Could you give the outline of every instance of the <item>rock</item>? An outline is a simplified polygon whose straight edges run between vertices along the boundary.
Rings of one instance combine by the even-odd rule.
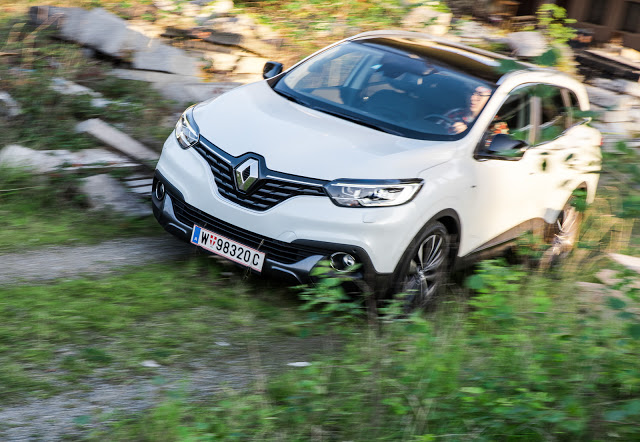
[[[165,11],[174,11],[177,7],[177,6],[173,1],[169,0],[153,0],[153,4],[159,9]]]
[[[159,154],[153,151],[127,135],[99,119],[91,119],[80,123],[76,127],[76,131],[81,132],[86,132],[115,149],[121,153],[129,157],[142,162],[155,162],[159,158]]]
[[[52,79],[51,89],[59,93],[66,95],[89,95],[93,97],[101,97],[101,94],[86,87],[75,83],[71,81],[62,78],[56,77]]]
[[[451,13],[441,12],[434,9],[428,6],[420,6],[413,9],[402,19],[402,26],[411,29],[420,29],[435,35],[445,35],[448,31],[453,16]]]
[[[64,17],[59,28],[61,38],[82,44],[109,56],[131,61],[136,69],[153,70],[191,76],[199,75],[199,61],[180,49],[169,46],[134,29],[124,20],[100,8],[87,11],[77,8],[43,8],[38,9],[43,13]]]
[[[134,52],[132,58],[132,65],[135,69],[164,72],[188,76],[197,76],[200,71],[199,61],[192,57],[180,49],[160,43],[153,39],[148,46],[142,50]]]
[[[211,52],[204,55],[204,59],[211,61],[213,70],[218,71],[233,71],[235,68],[239,58],[238,55],[213,52]]]
[[[614,110],[610,111],[605,111],[602,116],[602,121],[606,123],[610,123],[627,122],[632,121],[631,116],[629,110]]]
[[[532,31],[523,31],[509,34],[507,38],[508,45],[514,50],[516,56],[525,57],[535,57],[540,55],[546,51],[548,47],[548,45],[544,37],[540,32]]]
[[[622,95],[597,87],[585,85],[589,96],[589,101],[594,104],[601,107],[613,110],[627,110],[631,108],[635,101],[633,97],[626,95]]]
[[[628,59],[634,62],[640,62],[640,51],[631,48],[623,47],[622,47],[620,51],[620,56]]]
[[[249,35],[245,35],[234,32],[222,32],[211,29],[198,30],[197,33],[204,41],[218,45],[227,46],[236,46],[259,56],[268,56],[273,50],[273,48],[260,40]]]
[[[309,363],[310,362],[293,362],[291,363],[287,363],[288,366],[297,367],[307,367],[313,364]]]
[[[81,191],[87,196],[90,206],[96,210],[112,210],[133,217],[143,217],[151,215],[151,211],[147,204],[142,203],[138,198],[131,193],[127,192],[125,188],[118,180],[107,174],[101,174],[88,177],[82,180]]]
[[[202,83],[199,78],[191,77],[184,77],[176,75],[154,72],[148,72],[131,70],[117,69],[111,73],[119,78],[151,82],[154,89],[158,90],[163,96],[181,103],[190,103],[204,101],[218,96],[238,86],[241,83]]]
[[[124,183],[130,191],[143,197],[151,198],[152,184],[152,178],[142,178],[138,179],[127,179]]]
[[[609,256],[614,260],[625,267],[638,273],[640,273],[640,258],[626,255],[613,253],[609,253]]]
[[[214,343],[218,346],[226,347],[231,346],[231,344],[227,342],[223,341],[218,341]]]
[[[612,79],[597,78],[592,80],[592,84],[597,87],[600,88],[616,92],[621,94],[625,94],[640,98],[640,83],[630,81],[622,79]]]
[[[262,74],[255,73],[251,74],[234,74],[233,78],[236,82],[240,83],[245,84],[251,83],[264,80],[263,79]]]
[[[238,62],[234,71],[234,74],[262,74],[263,70],[265,64],[268,60],[264,58],[254,57],[241,57]]]
[[[57,77],[52,79],[51,89],[59,93],[66,95],[88,95],[92,97],[91,104],[94,107],[99,108],[103,108],[113,103],[111,100],[103,98],[101,94],[81,85],[75,83],[61,78]]]
[[[152,360],[144,360],[146,361],[142,361],[140,365],[144,367],[151,368],[158,368],[162,366],[156,362]]]
[[[130,161],[128,158],[102,149],[88,149],[75,152],[71,152],[67,150],[35,150],[17,145],[9,145],[0,151],[0,164],[3,164],[15,167],[23,167],[39,173],[47,173],[65,170],[96,169],[125,168],[132,168],[138,166],[138,164]]]
[[[8,92],[0,91],[0,114],[11,118],[15,117],[21,114],[22,112],[21,108],[18,103],[14,100]]]
[[[217,14],[229,14],[234,7],[234,4],[232,0],[218,0],[212,5],[213,7],[213,12]]]
[[[458,22],[455,26],[455,31],[454,33],[460,37],[462,41],[467,42],[478,42],[484,40],[488,40],[491,35],[490,31],[484,26],[478,22],[472,21],[464,21]]]

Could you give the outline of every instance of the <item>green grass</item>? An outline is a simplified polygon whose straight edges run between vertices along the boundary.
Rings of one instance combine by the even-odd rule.
[[[14,401],[33,395],[47,395],[62,391],[74,390],[81,386],[85,376],[102,376],[113,382],[130,379],[132,375],[150,377],[154,371],[140,366],[143,360],[153,360],[166,367],[184,368],[194,361],[204,361],[216,367],[215,360],[244,353],[243,344],[252,340],[271,341],[283,335],[275,324],[294,321],[296,315],[291,313],[292,304],[276,292],[263,295],[244,282],[231,283],[220,278],[219,269],[210,260],[201,258],[163,265],[150,265],[102,278],[88,278],[44,284],[0,287],[0,402]],[[221,340],[233,342],[233,347],[216,347],[215,342]]]
[[[0,167],[0,217],[4,225],[0,232],[0,254],[22,251],[52,245],[91,244],[118,237],[148,236],[165,233],[151,214],[151,207],[149,204],[149,217],[141,219],[127,218],[115,213],[93,212],[87,210],[84,196],[78,193],[78,178],[71,175],[34,176],[23,170]]]
[[[629,286],[623,287],[626,303],[579,293],[572,276],[557,281],[518,267],[486,262],[469,284],[476,291],[473,297],[458,288],[431,314],[383,323],[382,330],[354,325],[342,329],[348,346],[337,355],[317,359],[311,367],[290,370],[269,380],[266,389],[256,388],[246,391],[228,391],[206,401],[196,402],[174,390],[160,406],[136,416],[121,417],[104,433],[94,433],[95,441],[108,434],[112,440],[273,440],[443,440],[466,441],[522,440],[533,441],[558,440],[636,440],[640,433],[637,422],[640,417],[640,333],[631,329],[640,319],[625,313],[638,304]]]

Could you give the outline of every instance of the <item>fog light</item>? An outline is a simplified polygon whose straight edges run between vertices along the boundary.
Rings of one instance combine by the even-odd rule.
[[[332,268],[338,271],[347,271],[351,269],[356,263],[356,259],[351,255],[347,253],[342,252],[338,252],[331,255],[330,260]]]
[[[162,182],[158,182],[155,189],[155,195],[158,200],[162,200],[164,198],[165,194],[165,188],[163,183]]]

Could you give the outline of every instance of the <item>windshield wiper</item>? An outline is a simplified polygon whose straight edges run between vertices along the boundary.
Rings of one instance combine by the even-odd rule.
[[[299,97],[284,91],[280,90],[273,89],[276,93],[282,96],[288,100],[306,107],[312,108],[312,106],[306,101],[300,99]]]
[[[314,108],[314,109],[328,114],[334,116],[365,126],[371,128],[390,134],[402,136],[407,136],[399,131],[394,130],[386,127],[382,127],[367,120],[358,117],[340,112],[329,110],[322,108]]]

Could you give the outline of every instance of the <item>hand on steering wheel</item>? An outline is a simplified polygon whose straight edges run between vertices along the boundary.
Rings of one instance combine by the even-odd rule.
[[[467,129],[467,125],[462,121],[452,119],[452,118],[437,114],[430,114],[424,117],[425,120],[437,120],[435,124],[440,124],[444,123],[445,128],[446,128],[448,133],[453,134],[457,134],[462,132]]]

